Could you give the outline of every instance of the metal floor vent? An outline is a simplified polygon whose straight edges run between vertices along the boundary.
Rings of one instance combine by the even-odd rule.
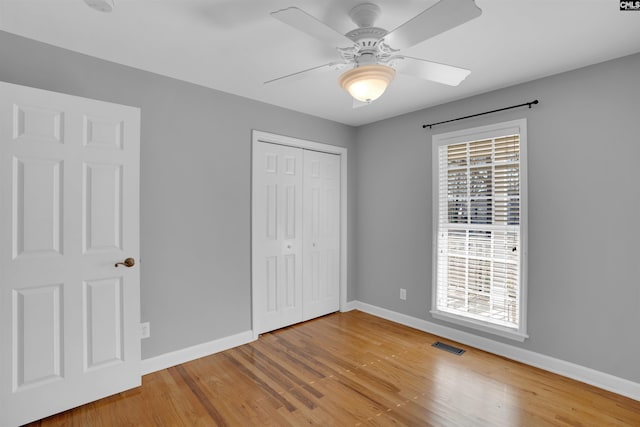
[[[466,352],[465,351],[465,350],[443,343],[439,341],[436,341],[432,346],[440,349],[454,354],[459,356]]]

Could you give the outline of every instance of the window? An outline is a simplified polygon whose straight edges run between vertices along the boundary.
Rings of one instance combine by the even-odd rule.
[[[433,136],[434,228],[434,278],[432,310],[434,317],[522,341],[526,338],[526,289],[525,285],[526,255],[526,120],[519,120],[478,128]]]

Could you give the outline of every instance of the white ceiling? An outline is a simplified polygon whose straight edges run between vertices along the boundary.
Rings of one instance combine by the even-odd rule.
[[[402,54],[470,69],[472,74],[457,87],[446,86],[399,74],[384,95],[369,106],[353,110],[351,98],[337,84],[338,71],[328,71],[300,80],[264,85],[263,81],[340,59],[334,47],[326,45],[272,18],[269,12],[296,5],[344,34],[355,27],[346,14],[352,7],[364,0],[116,0],[113,13],[101,13],[89,8],[82,0],[0,0],[0,29],[78,52],[350,125],[360,125],[458,99],[634,53],[640,51],[640,12],[620,12],[617,0],[475,0],[483,12],[480,17],[406,50]],[[434,4],[436,0],[367,0],[380,6],[383,13],[375,25],[390,30]]]

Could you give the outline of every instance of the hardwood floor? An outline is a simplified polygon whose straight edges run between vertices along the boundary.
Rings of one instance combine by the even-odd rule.
[[[354,426],[359,425],[454,426],[640,426],[640,403],[578,382],[461,345],[467,352],[460,357],[432,347],[435,340],[457,345],[446,340],[357,311],[346,313],[339,313],[262,335],[258,341],[145,376],[142,387],[101,400],[31,424],[35,426],[285,426],[317,425]]]

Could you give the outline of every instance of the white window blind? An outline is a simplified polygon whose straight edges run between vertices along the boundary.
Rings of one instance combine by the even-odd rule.
[[[481,324],[509,329],[523,334],[522,237],[522,226],[521,135],[516,127],[503,130],[509,133],[494,132],[495,136],[474,139],[473,132],[465,138],[452,138],[453,142],[442,139],[437,145],[437,186],[436,235],[435,276],[434,313],[443,313]]]

